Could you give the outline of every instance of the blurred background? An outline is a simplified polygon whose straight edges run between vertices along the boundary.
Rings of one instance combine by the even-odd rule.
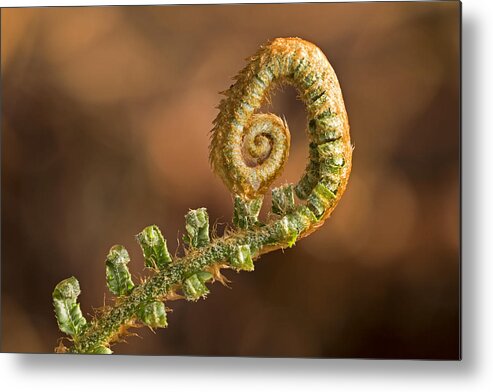
[[[60,336],[50,301],[52,291],[57,282],[74,274],[83,288],[79,301],[86,316],[111,298],[105,284],[104,259],[111,245],[124,244],[132,257],[130,268],[136,281],[145,274],[141,252],[133,236],[149,224],[159,224],[173,253],[184,230],[183,215],[191,208],[206,207],[220,234],[232,218],[231,196],[208,166],[209,133],[222,92],[261,44],[275,37],[298,36],[317,44],[326,54],[341,82],[350,122],[354,154],[353,168],[347,191],[332,216],[321,229],[288,250],[263,255],[252,274],[226,271],[232,290],[215,283],[206,302],[170,302],[169,327],[154,334],[145,328],[114,348],[117,354],[287,356],[454,359],[460,356],[460,317],[459,202],[460,11],[458,2],[408,3],[379,3],[51,8],[2,9],[1,25],[2,140],[1,246],[1,349],[10,352],[52,352]],[[298,181],[308,156],[305,110],[292,88],[283,88],[264,109],[286,117],[292,134],[290,159],[279,183]]]

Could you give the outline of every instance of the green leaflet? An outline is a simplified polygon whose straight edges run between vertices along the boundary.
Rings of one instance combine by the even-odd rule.
[[[292,247],[295,243],[298,237],[299,233],[296,227],[294,226],[292,217],[285,216],[277,222],[278,229],[281,234],[281,240],[286,243],[288,247]]]
[[[168,251],[166,242],[160,230],[157,226],[154,225],[147,227],[136,236],[142,249],[145,260],[145,267],[152,268],[159,270],[163,269],[167,265],[173,261]]]
[[[313,211],[316,216],[319,217],[323,214],[325,210],[332,202],[336,198],[335,194],[331,191],[322,183],[318,183],[308,198],[308,204],[309,208]]]
[[[298,233],[302,232],[304,228],[308,227],[315,223],[319,221],[319,220],[309,207],[303,205],[299,205],[293,213],[294,221],[295,222],[294,226]]]
[[[322,144],[317,147],[320,158],[320,171],[321,181],[329,190],[335,194],[339,188],[340,178],[344,164],[344,146],[339,139],[335,142]]]
[[[186,279],[183,283],[183,292],[187,300],[195,301],[205,296],[210,292],[205,283],[212,278],[212,274],[205,272],[199,272],[192,275]]]
[[[120,245],[115,245],[110,250],[106,259],[106,279],[109,290],[114,294],[118,296],[129,294],[134,286],[130,273],[127,266],[130,261],[129,255],[126,249]]]
[[[272,189],[272,213],[279,215],[284,215],[293,211],[295,207],[294,192],[292,184],[288,184],[277,188]]]
[[[263,200],[263,196],[258,197],[251,200],[247,200],[235,194],[234,200],[234,204],[233,221],[234,225],[241,229],[247,229],[258,225],[258,216],[261,209]]]
[[[107,347],[103,346],[99,346],[88,352],[88,354],[106,354],[104,355],[112,354],[113,352],[112,350]]]
[[[320,161],[332,166],[336,166],[340,167],[344,165],[344,146],[342,142],[338,140],[336,141],[323,144],[317,146],[317,150],[320,158]]]
[[[303,200],[307,199],[307,198],[316,184],[319,180],[320,160],[319,153],[317,144],[313,143],[310,143],[309,148],[309,160],[304,173],[295,188],[296,195]]]
[[[343,136],[343,120],[337,115],[329,110],[327,110],[309,121],[309,125],[308,129],[310,134],[316,143],[320,144],[336,140]]]
[[[167,327],[167,319],[165,307],[164,303],[156,301],[149,303],[142,306],[140,310],[138,315],[140,320],[147,325],[152,328],[163,328]]]
[[[249,245],[237,245],[234,249],[229,258],[230,265],[238,271],[242,270],[247,271],[254,271],[254,266]]]
[[[183,236],[183,241],[191,247],[202,247],[206,245],[210,242],[209,233],[209,219],[208,214],[206,208],[200,208],[196,210],[191,210],[187,213],[185,217],[186,225],[186,232],[188,233]]]
[[[86,325],[86,320],[82,314],[77,299],[81,292],[79,283],[75,277],[70,277],[57,284],[53,292],[53,303],[58,324],[60,330],[65,333],[71,336],[77,336],[83,330]]]

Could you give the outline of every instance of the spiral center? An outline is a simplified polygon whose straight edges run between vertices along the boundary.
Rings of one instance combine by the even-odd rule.
[[[257,133],[251,132],[246,135],[243,142],[243,155],[245,163],[248,167],[255,167],[260,165],[268,159],[271,153],[273,144],[274,142],[271,135],[263,133]]]

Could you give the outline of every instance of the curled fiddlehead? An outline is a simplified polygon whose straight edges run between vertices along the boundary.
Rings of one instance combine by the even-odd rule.
[[[166,241],[157,226],[150,226],[137,235],[145,260],[145,265],[156,273],[138,286],[133,284],[127,265],[130,260],[128,253],[123,246],[117,245],[111,249],[106,261],[107,281],[110,291],[117,296],[114,306],[105,308],[87,324],[76,301],[80,291],[77,279],[73,278],[60,282],[53,294],[56,315],[61,330],[69,335],[73,345],[68,349],[60,344],[58,352],[95,353],[111,353],[110,345],[123,337],[128,328],[146,325],[152,328],[167,327],[165,302],[179,298],[195,301],[206,296],[209,292],[206,282],[218,280],[224,283],[225,279],[220,272],[222,268],[250,271],[254,269],[254,260],[262,254],[276,249],[290,247],[299,239],[316,230],[328,218],[343,194],[350,174],[352,153],[347,115],[337,77],[322,51],[313,44],[298,38],[278,38],[263,46],[239,74],[221,102],[211,135],[210,158],[213,169],[221,178],[233,195],[233,223],[235,228],[223,237],[211,241],[209,234],[209,218],[205,207],[186,213],[186,233],[183,238],[188,248],[185,256],[173,260],[167,249]],[[291,84],[297,89],[308,112],[309,161],[301,178],[296,185],[287,184],[272,190],[272,213],[267,222],[259,223],[259,215],[264,195],[281,172],[289,154],[290,135],[286,122],[273,114],[256,113],[272,89],[284,83]]]

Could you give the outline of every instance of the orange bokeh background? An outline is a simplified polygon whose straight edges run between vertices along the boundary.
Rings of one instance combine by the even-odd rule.
[[[104,260],[109,248],[119,242],[129,249],[134,280],[144,275],[142,254],[133,236],[149,224],[159,224],[173,253],[184,228],[183,215],[191,208],[206,207],[219,235],[232,217],[231,195],[210,169],[208,161],[209,134],[221,95],[258,46],[275,37],[298,36],[317,44],[327,56],[339,77],[347,107],[354,150],[353,170],[347,191],[330,220],[318,231],[291,249],[263,255],[253,273],[227,273],[232,290],[215,283],[207,300],[195,304],[178,301],[170,303],[169,328],[155,334],[145,329],[114,348],[116,353],[178,355],[221,355],[456,359],[460,354],[459,304],[460,278],[459,272],[460,12],[458,2],[377,3],[40,8],[2,9],[2,351],[52,352],[60,335],[52,311],[51,292],[58,281],[74,274],[81,281],[81,307],[86,314],[110,299],[105,283]],[[305,110],[291,87],[276,92],[266,109],[286,117],[292,136],[290,159],[279,183],[297,181],[304,168],[308,152]]]

